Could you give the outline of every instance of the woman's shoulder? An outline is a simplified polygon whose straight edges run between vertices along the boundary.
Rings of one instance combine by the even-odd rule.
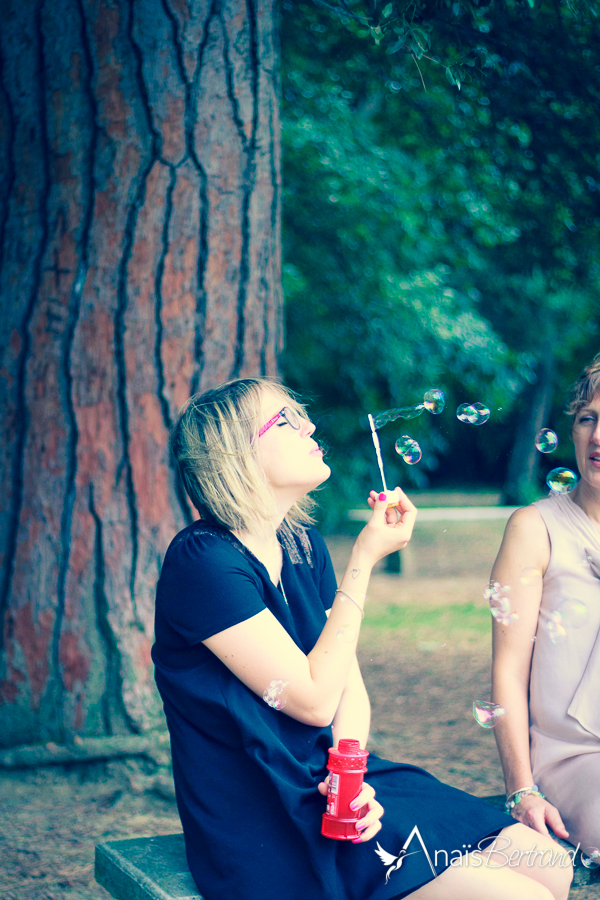
[[[196,564],[208,560],[213,564],[228,560],[237,564],[243,561],[249,565],[248,554],[244,552],[244,547],[228,529],[202,520],[198,520],[181,530],[172,540],[165,555],[163,566],[173,564],[184,565],[188,563]]]
[[[504,532],[503,545],[516,547],[522,549],[526,547],[531,548],[532,546],[545,547],[548,543],[548,534],[544,518],[536,504],[531,504],[515,510],[508,519]]]
[[[508,526],[517,531],[525,531],[530,532],[532,528],[533,530],[543,528],[543,518],[538,506],[539,501],[516,509],[510,516],[508,520]]]

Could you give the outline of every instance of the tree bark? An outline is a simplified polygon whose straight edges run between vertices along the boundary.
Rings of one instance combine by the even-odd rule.
[[[69,740],[74,736],[142,733],[162,722],[151,666],[154,592],[161,560],[170,539],[192,516],[169,461],[168,434],[180,405],[194,392],[236,376],[276,373],[282,341],[282,302],[280,288],[280,203],[277,40],[271,0],[3,0],[0,39],[0,184],[1,398],[5,428],[0,443],[0,470],[3,488],[0,504],[0,615],[3,625],[0,649],[0,745]]]

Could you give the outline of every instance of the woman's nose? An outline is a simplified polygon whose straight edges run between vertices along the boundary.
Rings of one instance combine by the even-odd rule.
[[[314,433],[316,426],[309,420],[303,420],[301,427],[301,437],[310,437]]]

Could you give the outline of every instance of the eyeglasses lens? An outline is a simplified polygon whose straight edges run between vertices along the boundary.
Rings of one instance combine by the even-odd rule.
[[[296,411],[289,407],[284,407],[281,412],[281,414],[292,428],[296,430],[300,429],[300,417]]]

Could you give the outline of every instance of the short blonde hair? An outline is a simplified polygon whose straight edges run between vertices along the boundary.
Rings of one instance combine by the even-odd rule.
[[[251,531],[272,521],[274,510],[274,499],[268,488],[267,481],[257,456],[257,437],[260,426],[261,400],[265,388],[281,396],[282,406],[287,405],[306,418],[305,409],[294,393],[279,383],[266,378],[246,378],[231,381],[200,394],[193,395],[180,410],[179,417],[171,435],[171,446],[186,492],[203,519],[214,521],[231,530]],[[313,500],[307,496],[300,499],[287,513],[285,520],[294,531],[312,523]]]
[[[575,416],[579,410],[585,406],[600,390],[600,353],[598,353],[589,365],[585,367],[578,379],[571,388],[567,410],[568,415]]]

